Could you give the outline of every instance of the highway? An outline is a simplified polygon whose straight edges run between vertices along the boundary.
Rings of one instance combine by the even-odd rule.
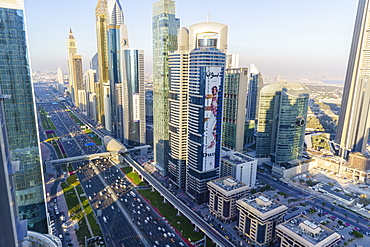
[[[177,209],[186,217],[197,227],[207,235],[211,239],[220,246],[224,247],[233,246],[233,244],[217,231],[206,222],[197,214],[193,210],[189,208],[181,201],[164,187],[154,178],[143,170],[143,168],[134,160],[132,159],[131,155],[127,153],[122,155],[124,161],[130,165],[135,168],[144,179],[146,181],[152,186],[163,196]]]

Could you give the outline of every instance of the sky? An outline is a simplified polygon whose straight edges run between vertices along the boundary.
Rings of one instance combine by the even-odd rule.
[[[253,62],[263,75],[270,76],[278,75],[293,76],[319,76],[326,75],[332,79],[344,79],[351,42],[358,1],[359,0],[225,0],[176,0],[176,15],[181,21],[181,26],[189,25],[207,21],[207,15],[210,14],[210,21],[229,25],[228,54],[240,53],[240,65],[246,67]],[[90,60],[97,50],[95,26],[95,7],[98,0],[25,0],[25,9],[32,67],[34,71],[57,70],[58,66],[66,71],[67,65],[67,41],[69,29],[72,28],[78,47],[78,53],[83,57],[84,69],[88,69]],[[119,0],[124,10],[125,22],[128,27],[130,47],[143,49],[145,53],[145,72],[150,75],[152,71],[152,5],[157,0]]]

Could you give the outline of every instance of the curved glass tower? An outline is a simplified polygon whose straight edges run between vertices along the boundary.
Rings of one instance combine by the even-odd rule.
[[[27,219],[29,230],[47,233],[45,201],[43,178],[43,171],[40,159],[39,141],[35,110],[34,93],[28,57],[28,47],[26,33],[24,11],[24,4],[23,0],[0,0],[0,84],[3,94],[11,95],[10,99],[4,102],[10,153],[12,161],[15,166],[19,166],[19,172],[17,172],[15,177],[16,197],[20,220]]]

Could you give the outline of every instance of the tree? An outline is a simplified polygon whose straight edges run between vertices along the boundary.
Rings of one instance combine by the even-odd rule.
[[[331,211],[334,211],[336,209],[333,207],[331,207]]]
[[[364,235],[361,233],[355,230],[352,231],[352,232],[355,237],[358,238],[363,238]]]
[[[325,207],[326,203],[327,202],[322,202],[322,206]]]

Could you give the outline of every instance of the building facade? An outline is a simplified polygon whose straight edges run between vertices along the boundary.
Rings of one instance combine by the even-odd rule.
[[[91,118],[96,121],[97,119],[97,99],[95,91],[95,85],[97,81],[96,76],[96,70],[91,69],[87,69],[89,70],[86,70],[84,76],[84,80],[86,87],[86,107],[87,115]]]
[[[168,172],[169,178],[172,182],[175,185],[179,188],[184,188],[186,180],[186,167],[187,153],[188,131],[188,86],[189,40],[189,33],[187,28],[182,28],[179,33],[178,38],[178,50],[169,55],[170,78],[169,117],[169,155]]]
[[[308,107],[309,91],[305,86],[299,84],[287,83],[276,83],[263,87],[260,94],[256,148],[257,156],[261,158],[270,156],[272,161],[278,164],[282,164],[301,157],[303,150],[304,138]]]
[[[244,149],[245,116],[246,112],[245,108],[249,77],[248,70],[247,68],[230,68],[226,70],[225,76],[224,97],[224,105],[222,139],[222,145],[233,150],[240,151]]]
[[[223,94],[227,47],[228,25],[212,22],[205,22],[190,26],[189,31],[189,81],[188,132],[188,146],[186,188],[186,193],[200,204],[209,201],[209,193],[207,189],[207,182],[216,178],[219,176],[219,168],[221,160],[221,150],[223,102]]]
[[[369,81],[370,71],[370,53],[368,50],[370,43],[369,33],[370,29],[370,2],[367,0],[360,0],[358,8],[349,58],[345,82],[337,131],[336,136],[336,140],[339,144],[341,149],[346,151],[359,152],[365,154],[368,143],[370,124],[370,85]]]
[[[236,205],[236,201],[244,197],[246,197],[250,190],[250,187],[239,181],[229,176],[228,177],[224,177],[213,180],[207,183],[208,188],[210,192],[209,206],[209,210],[211,214],[220,220],[224,222],[235,220],[237,216]]]
[[[322,225],[303,215],[299,215],[291,219],[276,226],[276,231],[277,235],[280,242],[280,247],[330,247],[337,246],[341,238],[341,236],[337,233],[327,227]]]
[[[177,37],[180,26],[180,20],[175,17],[175,1],[167,0],[161,0],[153,5],[152,25],[153,43],[153,82],[154,100],[153,105],[154,113],[153,117],[154,131],[154,158],[158,171],[163,175],[167,175],[167,169],[169,157],[169,101],[168,97],[169,93],[169,73],[168,60],[169,52],[177,50]]]
[[[268,197],[261,193],[257,193],[250,196],[241,199],[237,201],[237,209],[239,213],[237,228],[239,233],[240,233],[246,238],[248,243],[254,244],[257,246],[269,246],[271,242],[276,239],[276,233],[275,229],[277,225],[283,222],[283,219],[288,209],[286,206]]]
[[[144,70],[144,51],[135,49],[127,49],[123,51],[124,59],[123,87],[124,117],[124,139],[126,145],[133,146],[145,145],[146,131],[145,108]]]
[[[16,0],[12,1],[0,0],[0,21],[1,25],[0,32],[0,85],[3,94],[10,95],[12,97],[4,102],[5,115],[9,144],[10,156],[15,166],[19,166],[19,170],[14,177],[16,192],[16,199],[20,220],[28,219],[28,229],[38,231],[43,233],[47,233],[46,209],[43,176],[43,172],[40,155],[38,131],[36,116],[34,93],[30,68],[26,30],[24,14],[24,4],[23,0]]]
[[[82,56],[77,54],[77,43],[74,37],[72,30],[70,28],[69,36],[67,40],[68,58],[68,70],[69,86],[69,90],[71,94],[72,100],[76,107],[78,107],[82,110],[84,110],[79,107],[82,107],[82,102],[86,101],[86,99],[80,98],[79,93],[80,90],[84,90],[83,79],[83,78]]]
[[[256,181],[257,169],[257,160],[241,153],[227,149],[223,146],[221,156],[220,177],[230,176],[242,182],[251,188],[255,186]]]

